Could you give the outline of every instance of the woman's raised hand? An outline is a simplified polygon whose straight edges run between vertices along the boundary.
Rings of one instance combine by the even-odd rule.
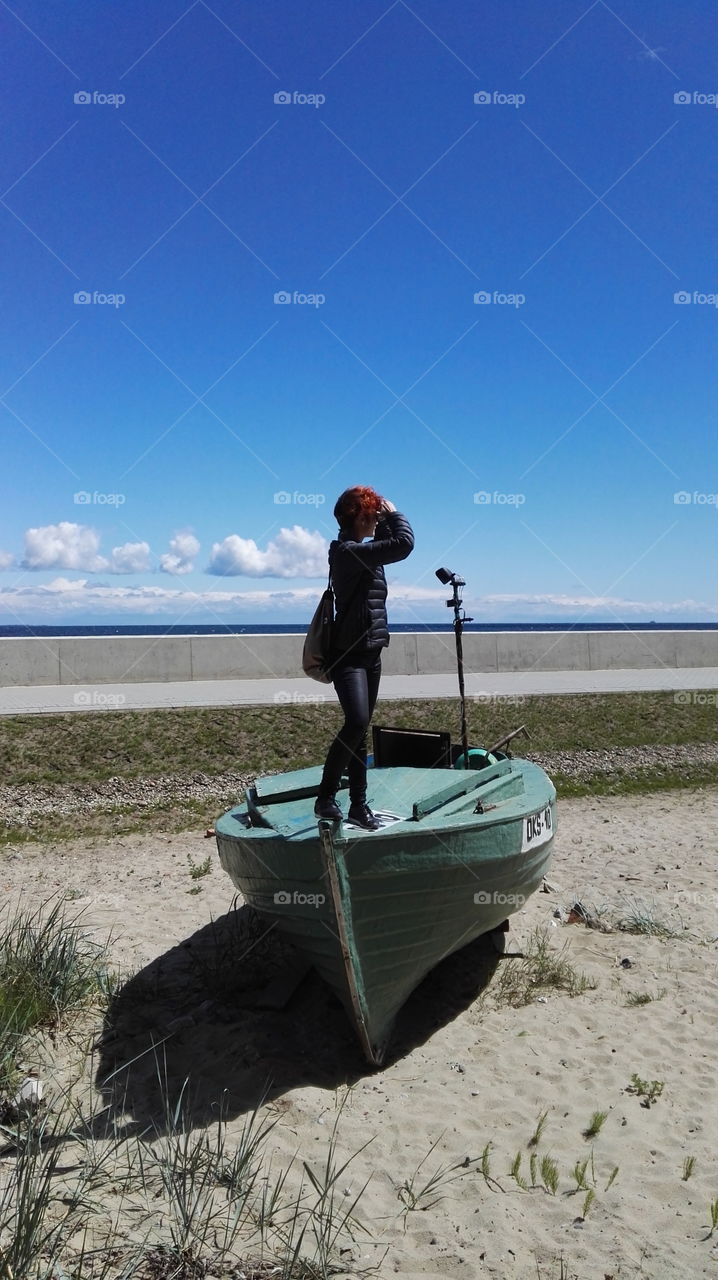
[[[382,514],[396,511],[396,507],[392,502],[383,497],[380,512]]]

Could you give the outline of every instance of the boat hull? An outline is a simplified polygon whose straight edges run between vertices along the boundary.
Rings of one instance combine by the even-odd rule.
[[[271,920],[317,970],[342,1000],[370,1063],[381,1064],[396,1016],[412,991],[440,961],[482,935],[496,930],[540,885],[550,860],[556,826],[554,787],[544,773],[526,761],[510,761],[481,787],[431,809],[432,798],[420,800],[417,811],[373,833],[353,832],[345,825],[317,824],[306,798],[298,797],[278,806],[243,806],[229,812],[215,826],[221,863],[248,903]],[[450,771],[378,770],[377,774],[402,776],[371,779],[380,795],[369,802],[378,810],[388,785],[394,798],[408,795],[414,811],[424,778],[408,776],[433,774],[431,781],[437,788],[437,772],[456,780]],[[275,826],[247,826],[258,814],[271,814]],[[481,797],[485,812],[474,813],[474,802]]]

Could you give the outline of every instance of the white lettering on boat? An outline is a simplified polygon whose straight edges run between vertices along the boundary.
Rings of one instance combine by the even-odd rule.
[[[536,813],[526,816],[523,821],[523,828],[521,852],[525,852],[547,842],[553,837],[551,806],[548,806]]]

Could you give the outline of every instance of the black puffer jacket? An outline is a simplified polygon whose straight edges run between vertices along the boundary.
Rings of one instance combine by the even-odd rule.
[[[387,586],[383,566],[406,559],[414,547],[413,531],[406,517],[397,511],[381,515],[372,541],[356,542],[344,530],[329,546],[329,563],[336,604],[335,654],[350,652],[355,657],[369,650],[379,650],[389,644],[386,608]]]

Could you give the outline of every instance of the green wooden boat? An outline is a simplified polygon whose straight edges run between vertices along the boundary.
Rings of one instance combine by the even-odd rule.
[[[556,828],[555,789],[546,774],[533,763],[495,753],[494,762],[478,769],[392,767],[368,769],[368,803],[384,822],[377,831],[365,831],[345,823],[318,823],[312,812],[322,770],[318,767],[259,778],[241,805],[224,814],[215,825],[220,862],[248,903],[277,925],[341,998],[369,1062],[381,1066],[397,1013],[410,994],[436,964],[481,935],[494,932],[538,889],[549,862]]]

